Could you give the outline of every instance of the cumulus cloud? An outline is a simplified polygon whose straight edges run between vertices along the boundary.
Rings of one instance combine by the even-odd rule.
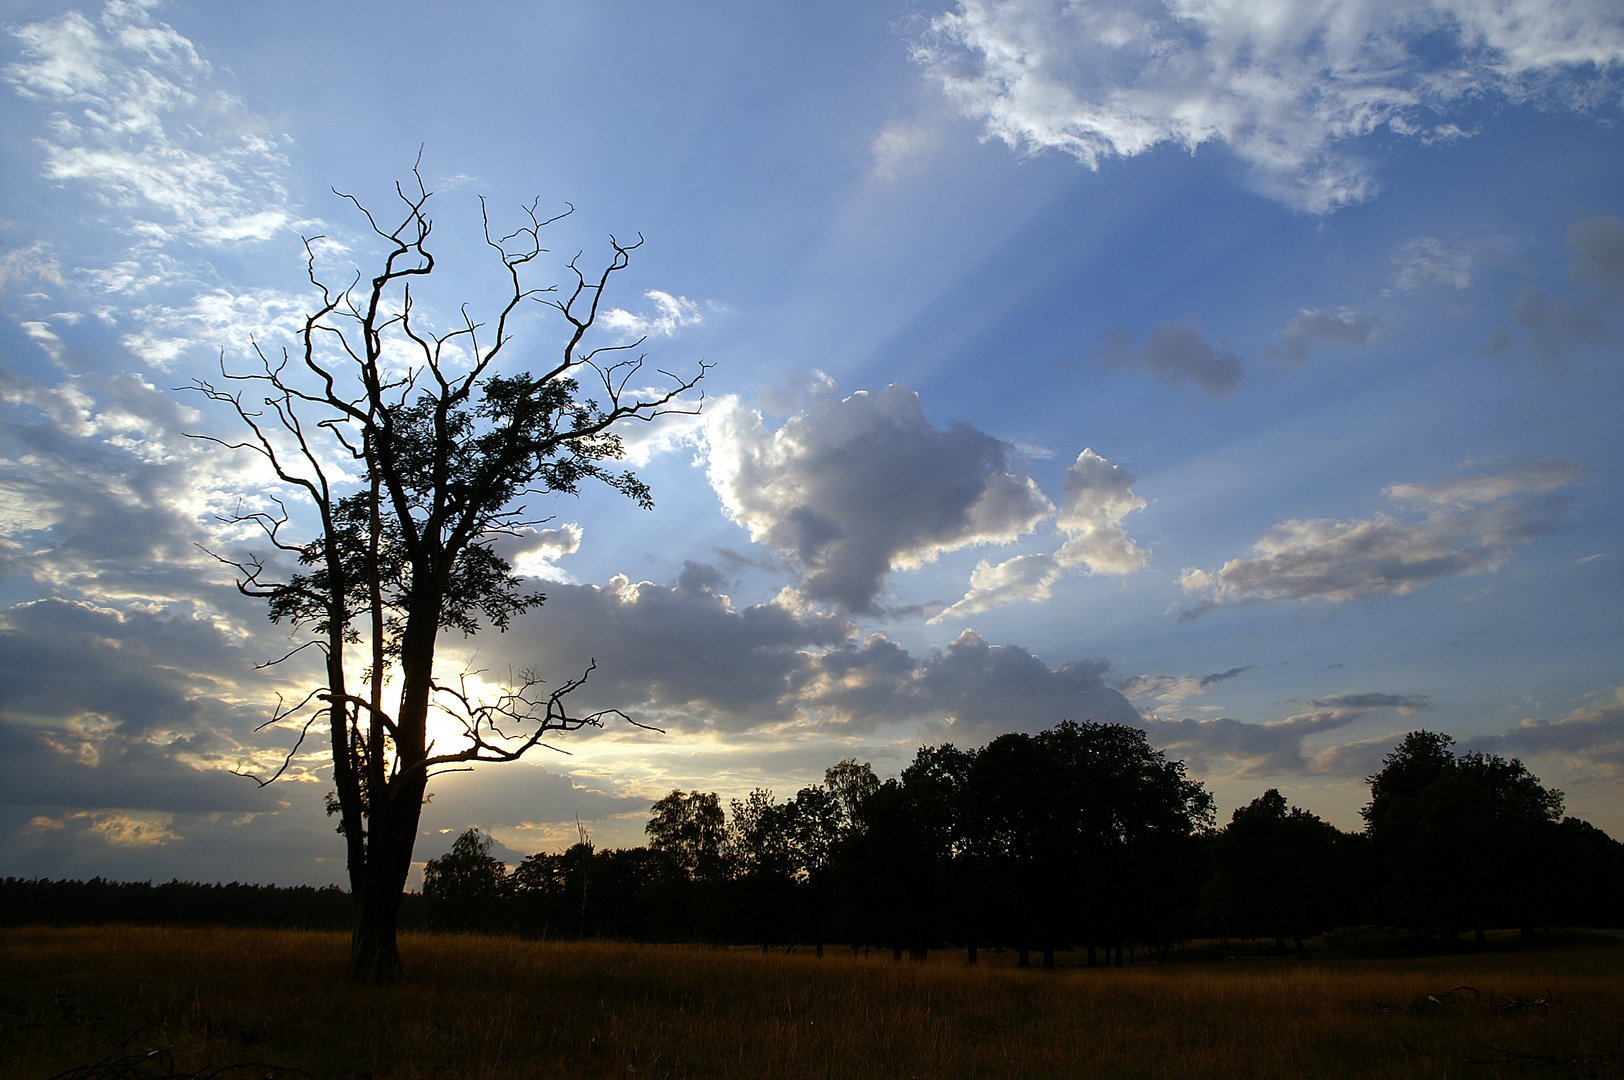
[[[1289,322],[1282,333],[1282,351],[1286,360],[1301,364],[1312,346],[1325,342],[1351,347],[1362,347],[1382,322],[1377,316],[1344,308],[1334,313],[1323,311],[1304,311]]]
[[[804,572],[803,591],[811,600],[835,603],[849,612],[875,615],[888,573],[920,566],[944,553],[975,545],[1010,543],[1053,513],[1053,506],[1030,478],[1017,471],[1009,446],[962,421],[940,431],[924,417],[916,393],[900,385],[838,399],[827,383],[774,431],[760,413],[727,399],[710,410],[707,428],[709,478],[729,516]]]
[[[1408,593],[1443,578],[1498,570],[1516,549],[1555,530],[1557,518],[1570,500],[1555,491],[1580,479],[1582,470],[1566,462],[1535,462],[1491,473],[1453,477],[1431,484],[1396,485],[1387,491],[1391,498],[1421,505],[1423,513],[1401,517],[1381,512],[1368,519],[1341,521],[1327,519],[1291,520],[1278,524],[1253,546],[1252,557],[1229,560],[1217,571],[1187,568],[1180,578],[1185,592],[1200,600],[1181,617],[1190,618],[1220,606],[1283,600],[1322,599],[1337,602]]]
[[[1055,553],[1021,555],[995,565],[982,559],[973,572],[968,593],[928,621],[936,623],[959,618],[1018,600],[1041,601],[1052,595],[1052,586],[1068,571],[1080,569],[1092,574],[1128,575],[1147,567],[1150,554],[1130,539],[1121,523],[1126,515],[1147,505],[1144,499],[1131,491],[1138,478],[1086,448],[1068,469],[1063,482],[1061,506],[1055,524],[1066,539]]]
[[[1172,385],[1191,382],[1211,397],[1221,397],[1232,391],[1243,377],[1242,359],[1225,349],[1215,350],[1197,324],[1186,320],[1156,326],[1148,333],[1144,347],[1136,350],[1133,335],[1124,330],[1115,330],[1091,352],[1091,359],[1097,364],[1143,370],[1159,381]]]
[[[1624,56],[1624,19],[1607,0],[1518,0],[1492,5],[1445,0],[1417,3],[1371,0],[1325,6],[1301,0],[1265,5],[1208,0],[1114,0],[1086,4],[1052,0],[960,0],[955,9],[933,19],[914,46],[914,57],[966,115],[982,123],[986,134],[1024,152],[1060,149],[1094,170],[1105,157],[1131,157],[1168,142],[1192,151],[1209,142],[1229,146],[1263,193],[1303,213],[1326,214],[1375,195],[1377,180],[1352,143],[1383,128],[1424,142],[1459,138],[1468,134],[1448,118],[1453,106],[1488,95],[1580,108],[1616,89]]]

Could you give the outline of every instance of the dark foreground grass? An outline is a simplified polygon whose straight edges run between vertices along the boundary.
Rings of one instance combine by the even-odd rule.
[[[824,958],[708,948],[533,942],[501,938],[408,935],[401,944],[410,979],[398,988],[355,987],[344,981],[347,936],[321,932],[105,927],[80,929],[26,928],[0,931],[0,1068],[5,1076],[40,1080],[117,1052],[168,1049],[177,1073],[252,1061],[296,1069],[321,1077],[932,1077],[1244,1077],[1251,1078],[1624,1076],[1624,943],[1584,935],[1533,950],[1503,946],[1477,955],[1379,960],[1214,960],[1114,969],[1016,970],[1001,956],[969,969],[960,954],[939,954],[923,965],[832,952]]]

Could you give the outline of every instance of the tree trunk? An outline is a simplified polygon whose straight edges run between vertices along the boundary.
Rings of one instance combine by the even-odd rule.
[[[1097,966],[1097,950],[1096,945],[1091,943],[1087,947],[1087,966],[1091,968]]]
[[[352,936],[350,972],[354,981],[385,985],[400,981],[403,971],[398,950],[396,933],[400,893],[395,893],[392,902],[386,891],[370,889],[358,898],[356,923]]]
[[[425,784],[420,773],[398,779],[381,806],[374,807],[369,822],[371,832],[367,839],[364,884],[356,897],[357,919],[352,938],[351,975],[355,980],[380,984],[397,983],[403,975],[396,935],[401,898],[410,869],[420,815]]]
[[[1026,968],[1030,966],[1030,960],[1029,951],[1025,946],[1018,948],[1017,965],[1020,968]]]
[[[1055,966],[1055,949],[1052,945],[1048,945],[1043,948],[1043,955],[1042,966],[1046,969],[1053,969]]]
[[[972,966],[976,965],[978,961],[978,949],[976,943],[972,940],[967,947],[967,963]]]

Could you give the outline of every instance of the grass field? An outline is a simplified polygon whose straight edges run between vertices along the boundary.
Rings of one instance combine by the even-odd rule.
[[[0,1064],[5,1076],[40,1080],[113,1054],[168,1048],[179,1073],[249,1062],[296,1068],[321,1077],[863,1077],[1099,1077],[1396,1078],[1624,1076],[1624,942],[1579,933],[1528,948],[1500,939],[1485,953],[1394,959],[1202,959],[1111,969],[1015,969],[1010,956],[985,953],[973,969],[960,954],[935,954],[924,964],[832,951],[826,957],[695,947],[544,943],[502,938],[414,935],[401,941],[409,981],[393,988],[354,987],[345,981],[346,935],[289,931],[106,927],[0,930]]]

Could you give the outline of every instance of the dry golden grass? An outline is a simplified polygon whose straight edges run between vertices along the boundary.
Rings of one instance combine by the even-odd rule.
[[[286,931],[107,927],[80,929],[27,928],[0,932],[0,1064],[5,1076],[37,1080],[96,1061],[128,1037],[130,1049],[168,1048],[183,1071],[250,1061],[295,1067],[323,1077],[1085,1077],[1408,1078],[1624,1075],[1618,1064],[1624,1008],[1624,948],[1613,942],[1408,960],[1230,960],[1108,969],[1016,970],[1006,954],[969,969],[958,954],[937,954],[925,965],[833,951],[824,958],[708,948],[531,942],[504,938],[407,936],[401,944],[410,980],[394,988],[353,987],[344,980],[345,935]],[[1565,1072],[1532,1057],[1473,1065],[1468,1059],[1498,1056],[1489,1049],[1589,1061]]]

